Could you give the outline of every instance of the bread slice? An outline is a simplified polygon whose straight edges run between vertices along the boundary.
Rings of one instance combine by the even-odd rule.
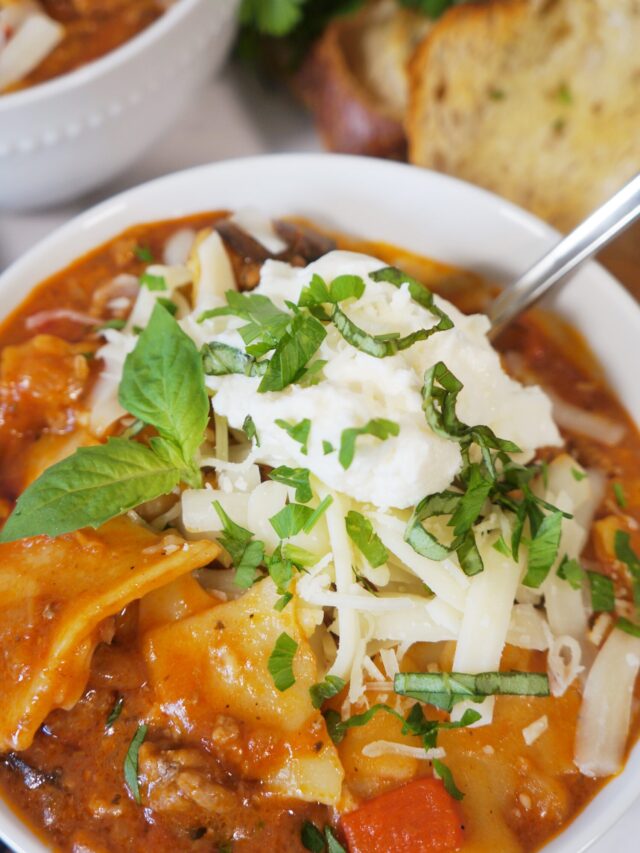
[[[407,125],[410,161],[477,183],[519,203],[560,228],[568,230],[640,169],[640,2],[636,0],[491,0],[456,7],[446,14],[418,48],[411,65]]]
[[[327,148],[337,151],[401,158],[406,152],[406,142],[403,124],[408,92],[408,63],[416,47],[432,24],[425,17],[409,10],[399,8],[394,0],[378,0],[367,4],[359,13],[335,19],[315,44],[293,81],[294,89],[314,114],[319,131]]]

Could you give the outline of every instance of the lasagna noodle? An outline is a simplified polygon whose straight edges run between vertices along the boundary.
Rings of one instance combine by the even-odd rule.
[[[21,750],[29,747],[35,733],[50,711],[56,708],[69,709],[78,701],[85,687],[92,653],[98,641],[111,639],[108,619],[134,600],[188,572],[209,563],[218,554],[219,546],[207,541],[186,543],[172,535],[170,545],[164,546],[161,537],[134,523],[125,516],[108,523],[96,531],[86,530],[54,538],[38,537],[1,545],[0,552],[0,682],[3,686],[0,696],[0,750]]]
[[[298,623],[296,604],[292,601],[279,613],[274,607],[279,597],[271,578],[254,585],[241,599],[224,603],[192,616],[149,631],[144,637],[143,648],[160,712],[180,734],[194,737],[214,751],[222,751],[244,777],[260,780],[270,792],[309,801],[336,805],[341,793],[343,772],[336,750],[329,737],[321,714],[311,703],[309,688],[319,680],[315,658]],[[292,662],[295,683],[280,693],[267,665],[277,641],[284,631],[298,644]],[[234,722],[231,733],[227,732],[231,717]]]

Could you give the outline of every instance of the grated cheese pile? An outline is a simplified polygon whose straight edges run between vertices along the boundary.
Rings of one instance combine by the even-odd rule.
[[[466,459],[462,443],[436,431],[425,416],[424,379],[426,370],[441,361],[462,384],[455,413],[463,424],[481,424],[520,448],[509,457],[516,466],[530,462],[539,447],[562,444],[547,396],[538,387],[525,387],[507,376],[487,338],[488,321],[483,315],[466,316],[437,296],[434,304],[452,320],[453,326],[386,358],[376,358],[351,345],[330,322],[315,356],[324,364],[314,383],[291,383],[281,390],[259,392],[261,377],[234,373],[207,376],[217,432],[200,447],[200,466],[216,470],[216,486],[183,491],[179,510],[182,529],[186,536],[220,539],[225,527],[216,503],[234,523],[249,530],[271,556],[283,543],[271,520],[297,498],[293,485],[262,479],[258,465],[307,470],[312,491],[309,506],[323,512],[313,527],[286,538],[286,545],[305,555],[306,563],[291,585],[309,633],[314,633],[328,674],[348,683],[343,718],[390,695],[404,655],[414,642],[455,642],[453,672],[473,674],[499,671],[505,644],[547,652],[551,693],[560,696],[578,679],[586,679],[576,747],[576,764],[585,774],[596,776],[615,772],[622,759],[628,730],[632,691],[640,659],[640,639],[614,630],[598,652],[589,638],[590,606],[579,589],[557,573],[562,563],[579,558],[601,495],[601,480],[563,453],[530,483],[535,497],[565,515],[548,571],[538,584],[523,585],[533,534],[528,528],[516,559],[510,546],[514,521],[505,504],[481,502],[471,533],[483,568],[477,573],[466,570],[452,541],[451,512],[429,517],[422,528],[447,550],[436,558],[416,550],[406,536],[411,512],[425,497],[450,489],[464,467],[482,458],[475,446]],[[92,427],[99,433],[124,414],[116,399],[125,357],[135,347],[137,327],[145,327],[159,297],[174,301],[180,326],[200,348],[215,342],[245,353],[245,342],[239,331],[247,321],[227,312],[203,320],[202,313],[227,306],[226,293],[237,288],[223,242],[216,232],[196,236],[187,231],[172,238],[164,264],[152,264],[146,273],[165,282],[162,290],[142,287],[124,330],[105,329],[106,344],[98,353],[106,365],[93,394]],[[343,309],[350,320],[370,335],[406,335],[435,325],[436,317],[412,298],[407,285],[396,287],[370,276],[385,265],[377,258],[335,250],[303,269],[275,260],[265,261],[255,294],[268,298],[278,310],[288,311],[315,274],[328,283],[340,276],[360,277],[366,286],[359,297],[346,300]],[[352,462],[345,467],[338,452],[346,430],[361,428],[374,419],[384,419],[398,425],[397,435],[358,435]],[[383,547],[384,558],[373,565],[348,532],[344,521],[355,512]],[[272,252],[283,249],[270,223],[252,212],[235,221]],[[479,725],[491,723],[496,696],[489,695],[481,702],[459,702],[450,713],[454,722],[470,707],[480,713]],[[528,745],[543,737],[548,721],[545,716],[522,732]],[[382,741],[367,746],[370,756],[403,751],[398,746]],[[290,430],[308,419],[306,441]],[[438,749],[421,757],[443,757]],[[191,301],[185,296],[184,285],[191,285]]]

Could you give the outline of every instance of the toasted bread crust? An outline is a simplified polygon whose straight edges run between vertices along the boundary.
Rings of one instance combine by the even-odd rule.
[[[446,14],[418,48],[411,63],[409,101],[406,123],[411,162],[453,174],[488,188],[528,208],[564,230],[573,226],[640,168],[640,8],[634,0],[492,0],[455,7]]]
[[[349,68],[341,41],[341,22],[332,22],[315,44],[301,67],[292,80],[293,89],[314,115],[317,127],[324,144],[329,150],[347,153],[363,154],[382,157],[399,158],[406,156],[406,141],[402,121],[372,96]]]

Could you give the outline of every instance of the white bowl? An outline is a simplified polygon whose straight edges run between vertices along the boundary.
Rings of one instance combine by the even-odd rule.
[[[276,155],[220,163],[179,173],[130,190],[90,210],[52,234],[0,276],[0,312],[2,316],[19,304],[34,285],[130,225],[222,208],[257,207],[275,216],[296,214],[359,237],[382,240],[508,282],[558,239],[558,234],[531,215],[489,193],[449,177],[400,164],[371,159],[333,155]],[[640,422],[640,388],[635,371],[640,359],[640,309],[626,291],[598,265],[592,263],[582,268],[549,303],[587,336],[612,385],[635,419]],[[635,748],[623,773],[614,779],[559,837],[547,844],[546,853],[581,853],[614,824],[640,793],[640,748]],[[41,853],[46,849],[4,803],[0,802],[0,833],[19,853]]]
[[[138,35],[115,50],[79,69],[28,89],[0,96],[0,209],[15,210],[46,206],[75,197],[109,180],[139,158],[149,146],[176,118],[182,108],[202,83],[224,62],[234,33],[238,0],[178,0],[163,16]]]

